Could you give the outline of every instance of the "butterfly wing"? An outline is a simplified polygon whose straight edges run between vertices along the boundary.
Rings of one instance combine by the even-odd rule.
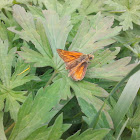
[[[57,49],[57,51],[59,55],[64,61],[66,64],[66,69],[69,69],[69,76],[71,76],[73,80],[78,81],[78,80],[82,80],[84,77],[86,73],[87,67],[88,65],[86,61],[82,62],[81,61],[80,57],[84,54],[83,53],[71,51],[66,51],[61,49]]]
[[[57,49],[57,51],[59,55],[64,61],[64,62],[68,62],[67,63],[77,59],[82,55],[83,55],[83,53],[71,51],[66,51],[61,49]]]
[[[84,62],[80,63],[75,67],[71,69],[70,68],[69,75],[70,76],[71,76],[73,80],[78,81],[78,80],[82,80],[84,77],[85,76],[88,64],[87,62]]]

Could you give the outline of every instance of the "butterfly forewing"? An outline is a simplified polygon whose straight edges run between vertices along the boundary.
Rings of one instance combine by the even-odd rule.
[[[72,51],[74,52],[70,51],[66,51],[61,49],[57,49],[57,51],[59,55],[64,61],[65,62],[70,62],[77,59],[82,55],[84,54],[79,52],[76,52]]]

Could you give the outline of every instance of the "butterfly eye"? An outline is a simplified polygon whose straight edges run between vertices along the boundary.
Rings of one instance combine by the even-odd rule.
[[[89,57],[90,60],[94,59],[92,58],[94,57]]]

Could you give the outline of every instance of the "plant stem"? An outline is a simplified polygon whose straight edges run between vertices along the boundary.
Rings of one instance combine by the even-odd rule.
[[[5,135],[6,134],[14,127],[15,123],[16,122],[12,123],[5,131]]]
[[[51,77],[45,86],[45,88],[50,84],[57,73],[57,71],[55,70],[52,75]]]

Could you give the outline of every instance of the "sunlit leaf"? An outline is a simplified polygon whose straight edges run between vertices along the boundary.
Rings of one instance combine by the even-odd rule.
[[[48,10],[52,10],[57,12],[60,16],[70,15],[71,14],[79,7],[80,7],[81,1],[83,0],[72,0],[68,1],[70,0],[65,0],[65,2],[60,2],[57,0],[47,0],[43,1],[45,0],[40,0],[39,3],[43,3],[46,7]]]
[[[49,10],[51,11],[45,11],[44,9],[43,13],[45,17],[46,21],[45,19],[44,26],[50,45],[54,56],[54,61],[57,65],[60,60],[60,56],[59,58],[56,50],[57,48],[62,49],[66,48],[65,47],[65,45],[68,34],[70,31],[72,27],[70,24],[70,18],[69,16],[65,16],[61,18],[59,16],[56,12]]]
[[[10,9],[10,7],[12,4],[13,0],[1,0],[0,7],[0,12],[2,8]]]
[[[114,11],[110,13],[114,13],[112,15],[114,14],[114,17],[118,17],[116,19],[120,21],[120,25],[124,26],[123,27],[123,30],[133,29],[133,23],[140,25],[140,18],[139,18],[140,16],[139,11],[140,1],[138,0],[131,1],[127,1],[111,0],[106,0],[105,3],[106,4],[109,6],[109,11]],[[121,13],[122,14],[118,16],[117,13]]]
[[[41,139],[52,140],[50,139],[56,140],[60,139],[60,138],[64,131],[65,131],[71,126],[68,124],[63,124],[63,118],[62,113],[55,121],[55,122],[53,126],[47,128],[47,126],[44,126],[39,128],[35,131],[28,137],[24,140],[30,140],[34,139],[35,140]]]
[[[137,129],[139,130],[133,129],[132,133],[131,138],[130,140],[134,140],[135,139],[139,140],[140,138],[140,127]]]
[[[27,75],[29,72],[29,70],[21,74],[20,73],[25,70],[25,68],[29,65],[24,63],[23,64],[23,60],[19,59],[16,60],[16,48],[13,48],[9,50],[8,42],[0,40],[0,64],[1,62],[0,69],[0,77],[1,81],[0,86],[0,90],[1,94],[0,97],[6,99],[6,102],[4,110],[7,112],[10,111],[10,114],[12,118],[16,121],[17,119],[17,114],[20,107],[19,101],[20,102],[24,102],[25,98],[24,93],[25,95],[26,91],[17,91],[13,88],[15,88],[28,82],[32,80],[38,80],[40,79],[33,75]],[[13,63],[15,62],[16,67],[15,65],[14,73],[12,73],[14,67]]]
[[[4,132],[3,119],[3,113],[4,112],[0,111],[0,139],[3,140],[7,140],[7,139]]]
[[[134,74],[139,71],[140,67],[140,64],[139,64],[129,72],[116,86],[111,90],[110,94],[106,99],[100,109],[96,115],[93,119],[92,123],[91,124],[92,127],[95,128],[99,120],[100,114],[101,116],[102,111],[107,103],[108,99],[110,99],[110,98],[124,82]]]
[[[8,29],[20,35],[20,37],[28,42],[31,41],[35,46],[35,48],[39,51],[37,52],[36,52],[33,50],[23,47],[23,52],[19,52],[19,54],[26,60],[27,58],[27,62],[34,62],[35,64],[35,66],[39,66],[43,67],[44,66],[49,66],[56,67],[55,63],[56,64],[58,65],[58,63],[60,60],[60,59],[57,54],[56,49],[57,48],[59,48],[64,49],[66,41],[68,34],[71,29],[72,26],[70,24],[70,17],[67,16],[62,18],[59,18],[58,14],[54,11],[44,10],[43,13],[46,19],[45,19],[38,17],[37,19],[37,23],[34,21],[33,16],[29,13],[26,12],[25,9],[20,6],[16,5],[15,5],[13,9],[14,11],[14,16],[16,20],[20,25],[23,29],[21,32],[14,29],[14,26]],[[54,61],[52,61],[52,53],[54,56]],[[61,35],[60,33],[61,31]]]
[[[115,41],[110,39],[119,33],[121,29],[121,27],[111,28],[111,27],[113,24],[114,19],[111,17],[104,17],[100,14],[102,13],[98,13],[98,14],[94,16],[90,19],[90,23],[87,19],[84,19],[80,26],[78,31],[71,45],[70,46],[70,50],[74,50],[86,53],[92,53],[99,49],[103,48],[106,44],[107,45],[114,43]],[[104,45],[103,39],[106,43]]]
[[[108,49],[101,51],[100,50],[95,52],[94,54],[94,58],[89,66],[89,68],[94,67],[95,68],[99,68],[104,66],[112,62],[113,62],[116,57],[116,55],[120,52],[120,48],[118,46],[115,51],[112,51]]]
[[[95,140],[101,140],[108,134],[109,130],[110,129],[103,128],[105,129],[99,129],[95,130],[89,129],[84,132],[83,133],[79,135],[80,132],[79,131],[67,139],[68,140],[92,140],[90,139]]]
[[[44,90],[45,89],[40,89],[37,94],[34,100],[31,94],[29,96],[20,109],[18,115],[18,119],[16,124],[10,137],[10,140],[16,140],[23,139],[27,138],[30,134],[39,128],[44,124],[48,124],[52,118],[59,110],[54,108],[58,106],[58,105],[61,97],[58,91],[59,91],[61,82],[57,82],[50,86]]]
[[[113,110],[112,114],[113,122],[114,120],[114,125],[117,127],[124,117],[133,101],[136,96],[137,93],[140,87],[140,80],[139,82],[140,76],[140,71],[137,72],[132,76],[130,78],[128,81],[128,82],[123,91],[116,105]],[[125,99],[125,103],[124,101]]]
[[[119,60],[113,62],[100,68],[97,68],[93,67],[88,70],[86,77],[95,78],[99,78],[99,79],[101,78],[110,80],[117,81],[121,80],[129,71],[130,73],[130,70],[134,68],[135,65],[136,67],[136,64],[132,64],[128,65],[129,61],[130,63],[130,58],[128,57],[124,58],[123,58]]]
[[[31,41],[35,46],[38,51],[40,52],[39,54],[42,58],[43,59],[47,60],[43,62],[47,62],[45,63],[49,64],[51,63],[51,56],[52,58],[50,51],[51,51],[48,45],[49,44],[45,44],[45,47],[43,42],[47,40],[47,37],[46,40],[44,39],[45,37],[44,32],[43,25],[38,25],[43,23],[40,22],[40,18],[37,19],[37,23],[34,22],[33,17],[31,14],[26,12],[25,9],[17,5],[16,4],[13,8],[14,13],[14,17],[16,20],[20,25],[23,29],[20,33],[20,31],[16,31],[14,28],[14,27],[9,28],[9,30],[10,30],[18,34],[21,38],[26,40],[27,42]],[[42,33],[40,36],[40,32]]]
[[[84,116],[83,118],[86,123],[90,126],[91,123],[93,118],[94,118],[97,113],[97,111],[95,107],[91,104],[90,104],[86,101],[79,97],[78,100],[79,104],[81,107],[82,111],[86,116],[86,117]],[[113,124],[111,118],[108,113],[104,111],[101,115],[98,123],[96,127],[97,128],[105,128],[103,127],[109,128],[113,128]]]
[[[88,15],[92,13],[97,13],[97,12],[102,10],[103,8],[104,3],[103,2],[105,1],[101,0],[97,1],[98,0],[83,0],[80,9],[79,7],[80,14]]]
[[[140,112],[140,105],[139,105],[136,110],[133,117],[129,119],[128,126],[135,128],[137,128],[140,124],[139,120],[140,118],[140,114],[139,116]]]
[[[103,97],[107,95],[107,92],[101,88],[96,86],[96,85],[90,83],[90,84],[86,86],[87,83],[85,82],[80,82],[76,84],[71,83],[71,85],[75,93],[79,104],[82,110],[82,111],[86,116],[87,117],[83,117],[87,124],[90,125],[92,120],[95,116],[98,111],[102,105],[103,103],[104,102],[95,96],[103,96]],[[96,128],[98,128],[105,126],[109,128],[112,128],[113,126],[111,118],[107,112],[105,111],[106,112],[102,114],[101,121],[100,120],[98,127]],[[106,105],[105,110],[109,110],[109,106]],[[92,84],[92,89],[91,87]],[[85,84],[85,88],[84,86]]]

